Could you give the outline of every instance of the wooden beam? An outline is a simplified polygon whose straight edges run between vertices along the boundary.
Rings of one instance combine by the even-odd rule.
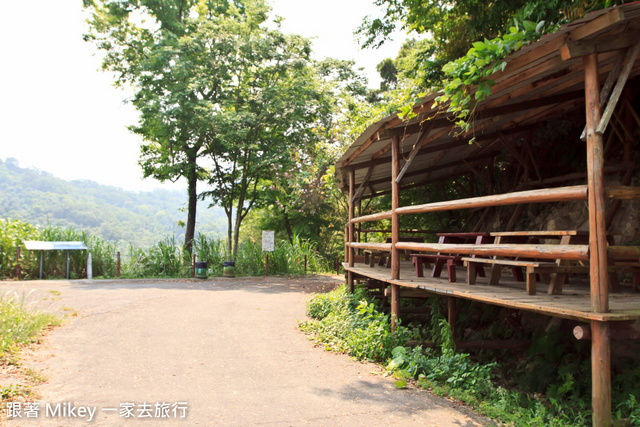
[[[634,65],[639,52],[640,52],[640,40],[638,40],[634,46],[627,53],[619,76],[605,110],[597,125],[596,132],[601,135],[605,132],[609,121],[612,115],[629,76]]]
[[[607,78],[603,87],[600,93],[600,108],[604,107],[613,87],[615,82],[619,76],[622,65],[624,58],[624,54],[620,53],[616,59],[616,61],[612,69],[608,74]],[[586,138],[586,124],[580,139],[584,141]]]
[[[408,206],[397,209],[398,214],[413,214],[448,210],[478,208],[493,206],[500,206],[513,205],[523,203],[543,203],[576,200],[587,200],[587,186],[583,186],[561,187],[563,188],[534,190],[478,197],[466,199],[446,201],[420,205]]]
[[[420,150],[424,143],[421,139],[423,134],[427,137],[431,129],[431,125],[424,130],[420,132],[417,137],[416,142],[405,164],[398,174],[394,182],[399,183]]]
[[[580,58],[589,54],[594,54],[624,49],[631,47],[636,40],[640,39],[640,32],[636,31],[626,31],[624,32],[615,34],[607,37],[588,40],[569,40],[561,47],[561,58],[565,60]]]
[[[607,186],[605,190],[607,198],[611,198],[621,200],[640,200],[640,187],[624,186]]]
[[[460,160],[437,165],[420,170],[405,173],[405,178],[417,176],[426,175],[432,172],[444,169],[449,169],[455,167],[460,166]],[[470,158],[463,159],[469,162],[474,162],[486,159],[493,156],[497,154],[496,150],[491,152],[486,153]],[[370,180],[371,185],[386,183],[388,182],[388,178],[383,178],[371,181]]]
[[[607,29],[616,24],[624,20],[625,16],[622,8],[613,8],[612,10],[590,21],[579,26],[569,34],[569,39],[576,40],[580,40],[588,37]]]
[[[635,328],[634,323],[624,322],[616,322],[611,325],[610,335],[611,339],[618,340],[634,340],[640,338],[640,332]],[[589,325],[580,325],[573,328],[574,337],[578,340],[592,340],[592,333]]]
[[[373,172],[374,168],[374,166],[370,166],[368,171],[365,177],[357,190],[354,194],[353,198],[351,200],[350,198],[352,204],[353,203],[362,195],[362,193],[368,184],[370,178]]]
[[[557,94],[542,98],[493,107],[484,108],[480,105],[473,116],[478,120],[524,111],[554,104],[562,103],[571,100],[582,98],[584,95],[584,91],[574,91],[561,94]],[[415,123],[417,124],[407,125],[401,128],[392,128],[380,133],[380,139],[388,139],[394,136],[400,136],[419,132],[422,128],[422,123]],[[451,121],[451,116],[432,120],[432,129],[436,129],[444,127],[454,127],[455,123]]]

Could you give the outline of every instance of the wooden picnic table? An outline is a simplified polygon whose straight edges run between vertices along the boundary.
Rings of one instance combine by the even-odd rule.
[[[417,254],[415,253],[410,255],[415,266],[416,274],[417,277],[423,277],[423,263],[434,262],[431,277],[440,277],[443,268],[446,264],[450,283],[456,282],[455,265],[462,265],[461,256],[448,255],[439,253],[435,254]],[[439,237],[438,244],[458,244],[473,243],[477,244],[490,243],[494,240],[487,232],[445,232],[435,234]],[[484,277],[484,270],[480,267],[477,271],[479,276]]]
[[[494,244],[507,243],[519,243],[523,244],[533,242],[538,243],[542,240],[552,240],[557,241],[561,245],[589,245],[589,232],[586,230],[537,230],[535,231],[523,231],[491,232],[490,234],[494,239]],[[568,275],[571,271],[571,262],[567,260],[557,259],[554,263],[559,267],[565,267],[567,268],[557,269],[557,273],[551,275],[548,291],[549,294],[561,294],[563,285],[567,281]],[[500,270],[503,265],[511,265],[515,280],[524,281],[521,267],[511,263],[504,262],[502,266],[499,262],[491,265],[491,281],[495,282],[500,273]],[[619,283],[615,272],[610,272],[609,275],[610,288],[616,292],[619,287]],[[609,244],[613,244],[613,236],[609,235],[607,237]],[[535,294],[535,285],[532,290]],[[536,262],[535,259],[529,262]]]

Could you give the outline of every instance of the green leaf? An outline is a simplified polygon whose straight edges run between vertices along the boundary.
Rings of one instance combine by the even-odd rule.
[[[487,47],[486,46],[483,42],[478,41],[473,43],[473,47],[478,51],[482,51],[486,50]]]
[[[394,384],[396,387],[396,388],[401,389],[405,388],[407,386],[407,382],[405,379],[402,379],[395,381]]]
[[[531,21],[525,20],[523,23],[525,30],[529,32],[533,32],[536,31],[536,27],[537,29],[536,23],[535,23]]]

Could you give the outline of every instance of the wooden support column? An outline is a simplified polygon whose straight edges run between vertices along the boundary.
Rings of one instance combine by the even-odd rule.
[[[399,251],[396,247],[399,240],[399,217],[397,211],[399,207],[399,197],[400,185],[397,178],[400,171],[399,162],[399,137],[395,136],[392,140],[392,144],[391,152],[392,156],[391,167],[391,183],[392,187],[391,200],[391,208],[392,212],[391,221],[392,248],[391,253],[391,278],[396,280],[400,278],[400,262]],[[399,315],[399,285],[391,284],[392,294],[391,304],[392,324],[392,330],[395,330],[396,324],[396,320]]]
[[[348,240],[348,244],[355,242],[354,241],[354,225],[352,221],[354,216],[354,199],[353,201],[355,190],[355,170],[351,170],[349,173],[349,207]],[[347,283],[349,292],[353,293],[355,289],[353,272],[349,270],[348,275],[348,283]],[[354,248],[348,245],[348,262],[349,267],[354,267]]]
[[[601,118],[601,109],[599,101],[599,95],[597,53],[583,57],[585,72],[585,87],[588,187],[589,225],[590,281],[591,308],[593,312],[604,313],[609,312],[607,277],[607,245],[605,219],[605,194],[603,168],[604,164],[603,153],[603,139],[601,134],[596,133],[596,128]],[[591,321],[591,327],[593,335],[591,354],[592,360],[592,395],[593,425],[598,427],[611,425],[611,371],[609,325],[605,322]]]
[[[610,342],[610,324],[606,322],[595,321],[591,321],[592,343],[591,349],[592,367],[592,396],[593,426],[599,427],[604,426],[608,427],[612,425],[611,406],[611,365]]]
[[[451,335],[454,340],[456,338],[457,320],[457,299],[454,297],[448,297],[448,322],[451,329]]]

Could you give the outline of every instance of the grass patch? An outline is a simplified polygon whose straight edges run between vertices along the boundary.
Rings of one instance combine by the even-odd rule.
[[[318,344],[329,350],[348,354],[360,360],[374,361],[386,366],[388,375],[396,376],[395,387],[402,388],[412,383],[428,390],[437,395],[451,397],[471,406],[479,413],[509,425],[520,426],[591,426],[590,396],[579,393],[581,386],[573,374],[582,376],[581,371],[565,372],[560,379],[545,385],[541,391],[524,391],[509,384],[514,382],[514,372],[494,360],[484,363],[466,353],[457,352],[448,324],[440,313],[437,297],[431,300],[429,324],[411,327],[400,324],[393,335],[390,330],[390,315],[386,313],[370,298],[365,290],[358,290],[353,294],[347,293],[344,286],[337,290],[314,296],[307,304],[307,313],[312,320],[299,323],[299,328]],[[614,380],[614,393],[623,398],[613,402],[614,419],[625,419],[632,425],[640,425],[640,405],[631,389],[617,386]],[[407,346],[407,340],[436,343],[435,347]],[[541,358],[535,351],[531,359]],[[548,346],[557,348],[551,339]]]
[[[0,360],[5,360],[14,353],[22,346],[35,342],[42,331],[48,327],[60,325],[61,320],[56,315],[50,314],[28,309],[25,302],[25,296],[6,294],[0,300]]]

